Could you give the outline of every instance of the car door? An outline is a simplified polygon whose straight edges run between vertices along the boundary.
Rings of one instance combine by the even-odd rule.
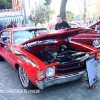
[[[0,38],[0,54],[9,64],[11,60],[10,59],[10,54],[11,40],[11,32],[9,31],[5,31],[1,33]]]

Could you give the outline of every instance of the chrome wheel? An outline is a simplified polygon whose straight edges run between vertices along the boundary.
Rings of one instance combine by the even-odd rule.
[[[92,46],[94,46],[96,48],[100,48],[100,40],[98,39],[94,40],[93,39]]]
[[[25,70],[21,67],[19,65],[19,71],[18,69],[19,73],[19,77],[21,82],[23,86],[24,88],[25,86],[25,88],[29,86],[29,80]]]

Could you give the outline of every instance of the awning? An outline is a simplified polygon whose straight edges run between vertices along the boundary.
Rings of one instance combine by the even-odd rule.
[[[2,17],[0,18],[0,22],[12,22],[17,21],[15,22],[19,21],[22,21],[23,20],[23,16],[13,16],[11,17]]]

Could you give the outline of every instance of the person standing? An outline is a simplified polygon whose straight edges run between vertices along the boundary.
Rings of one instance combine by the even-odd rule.
[[[7,28],[13,28],[13,22],[9,22]]]
[[[0,22],[0,30],[1,32],[4,28],[4,27]]]
[[[62,21],[62,17],[60,15],[58,16],[57,17],[57,24],[55,26],[55,30],[58,30],[70,28],[69,24],[65,21]]]

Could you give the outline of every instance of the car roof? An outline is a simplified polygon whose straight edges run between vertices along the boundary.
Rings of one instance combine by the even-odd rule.
[[[13,28],[9,28],[2,30],[5,31],[5,30],[8,31],[6,30],[11,31],[17,31],[22,30],[26,30],[39,29],[47,29],[44,27],[17,27]]]

